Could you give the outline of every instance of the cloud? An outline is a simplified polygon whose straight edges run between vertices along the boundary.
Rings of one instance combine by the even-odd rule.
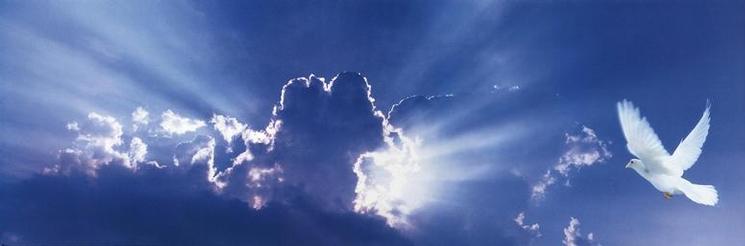
[[[359,155],[379,148],[383,143],[383,115],[376,112],[370,90],[370,86],[365,78],[355,73],[341,73],[328,82],[323,79],[312,75],[306,78],[298,78],[290,81],[283,87],[279,103],[275,107],[274,116],[270,124],[265,128],[264,133],[274,138],[267,141],[263,134],[247,134],[254,143],[248,147],[256,157],[251,164],[263,167],[273,167],[276,162],[282,167],[284,180],[283,185],[300,187],[329,208],[350,211],[355,194],[354,191],[357,178],[353,170],[353,164]],[[256,142],[271,142],[269,146]]]
[[[570,171],[574,169],[579,169],[584,166],[591,166],[597,163],[601,163],[612,157],[612,153],[607,148],[607,143],[599,139],[598,138],[594,130],[585,126],[582,126],[582,133],[575,135],[565,134],[566,141],[564,142],[570,147],[567,152],[564,153],[560,159],[558,164],[553,168],[564,176],[568,176]]]
[[[600,245],[595,242],[594,234],[590,233],[585,236],[581,234],[579,226],[580,226],[580,221],[572,216],[570,219],[569,225],[563,229],[564,237],[562,241],[563,245],[569,246]]]
[[[242,134],[247,127],[247,125],[240,122],[235,118],[215,114],[210,121],[213,125],[214,129],[218,131],[229,145],[232,142],[233,138]]]
[[[143,140],[138,137],[133,137],[130,142],[130,145],[129,158],[132,164],[134,165],[145,162],[147,153],[147,144],[142,141]]]
[[[140,126],[147,126],[149,122],[149,112],[145,110],[145,109],[141,107],[137,107],[132,113],[131,115],[133,124],[133,131],[137,131]]]
[[[194,175],[196,179],[207,181],[217,190],[222,189],[226,184],[220,180],[221,173],[219,173],[215,164],[215,151],[216,143],[213,137],[205,135],[197,135],[190,141],[181,143],[176,146],[173,156],[173,165],[179,169],[188,171],[189,175]]]
[[[160,124],[162,130],[166,133],[170,135],[174,134],[179,135],[184,134],[188,132],[193,132],[202,127],[206,126],[205,122],[201,120],[187,118],[179,115],[175,113],[169,109],[161,115],[162,120]]]
[[[138,165],[143,163],[162,168],[170,166],[209,183],[217,192],[246,201],[255,208],[261,208],[273,199],[283,199],[274,194],[286,189],[300,189],[326,208],[342,211],[351,211],[357,177],[354,172],[354,162],[360,154],[372,151],[382,146],[384,137],[384,115],[375,109],[369,85],[364,77],[354,73],[343,73],[326,82],[321,78],[314,76],[290,80],[283,88],[269,124],[263,129],[251,129],[236,118],[215,114],[210,121],[219,135],[228,142],[228,146],[218,145],[212,136],[200,134],[185,142],[180,136],[187,132],[193,132],[206,125],[203,120],[186,118],[168,110],[163,113],[159,131],[165,132],[170,135],[143,135],[154,131],[133,131],[125,135],[123,127],[113,117],[91,114],[90,121],[109,128],[98,130],[99,135],[89,135],[85,124],[70,123],[68,129],[80,129],[81,133],[74,148],[61,151],[60,158],[62,163],[80,163],[90,175],[95,175],[99,165],[116,163],[136,171]],[[147,114],[141,106],[133,112],[133,121],[142,128]],[[231,151],[216,153],[218,148],[232,149],[232,140],[237,137],[242,138],[242,150],[237,153]],[[107,155],[85,154],[98,151]],[[128,147],[123,145],[124,138],[129,139]],[[152,149],[146,139],[156,144]],[[49,172],[55,172],[55,168],[49,168]]]
[[[556,182],[556,177],[553,176],[551,171],[549,169],[542,177],[542,179],[537,183],[532,186],[532,190],[531,197],[533,199],[540,199],[544,197],[546,192],[547,188],[552,185]]]
[[[44,168],[43,172],[50,173],[64,173],[68,174],[75,171],[82,171],[95,177],[97,169],[104,165],[114,164],[123,166],[135,171],[141,163],[160,167],[157,161],[151,160],[147,160],[148,150],[148,145],[139,137],[131,137],[128,145],[124,144],[124,139],[125,133],[124,129],[117,119],[114,117],[93,112],[88,114],[87,120],[80,123],[76,121],[67,124],[66,128],[70,131],[78,134],[71,146],[67,148],[60,150],[58,156],[59,162],[49,167]]]
[[[246,142],[248,144],[260,144],[269,145],[273,142],[275,134],[281,123],[281,121],[274,121],[269,124],[265,130],[261,130],[259,131],[251,129],[247,129],[242,132],[242,137]]]
[[[66,129],[70,131],[78,131],[81,129],[76,121],[71,121],[73,122],[69,122],[66,126]]]
[[[142,107],[138,107],[132,112],[131,116],[133,122],[145,125],[147,125],[149,121],[149,112],[147,111]]]
[[[60,163],[44,170],[47,172],[68,172],[74,169],[82,170],[91,174],[95,174],[95,170],[104,165],[114,162],[120,163],[125,166],[132,167],[127,154],[118,149],[123,144],[122,137],[123,132],[122,125],[113,117],[90,112],[87,117],[87,121],[80,123],[74,122],[67,124],[67,129],[78,134],[74,142],[72,147],[64,149],[59,152]]]
[[[94,231],[117,243],[151,242],[165,244],[191,237],[164,230],[174,227],[170,223],[188,227],[213,225],[214,230],[200,230],[200,238],[187,242],[192,243],[209,238],[209,243],[226,244],[246,243],[271,244],[282,243],[283,235],[300,235],[288,243],[321,244],[406,244],[399,234],[375,216],[356,213],[352,210],[357,178],[353,170],[356,156],[381,148],[384,141],[384,117],[375,108],[367,80],[358,74],[344,72],[328,82],[314,76],[292,80],[284,87],[279,101],[267,126],[259,130],[247,128],[235,118],[214,116],[211,122],[220,136],[241,137],[246,151],[227,154],[228,163],[217,163],[216,150],[225,146],[218,145],[213,136],[199,134],[184,142],[182,134],[205,126],[204,121],[182,117],[169,110],[162,114],[161,130],[173,135],[142,135],[153,131],[138,131],[126,132],[115,118],[92,113],[85,122],[68,127],[79,135],[72,148],[62,151],[60,162],[67,163],[73,158],[84,165],[86,172],[67,172],[51,171],[18,184],[1,195],[21,205],[39,202],[55,204],[56,211],[63,211],[73,207],[82,208],[81,213],[71,213],[83,231]],[[49,240],[97,240],[71,231],[60,234],[50,229],[27,230],[42,221],[26,221],[28,226],[0,223],[0,230],[17,235],[28,242],[45,242]],[[11,221],[31,215],[15,211],[12,206],[0,208],[0,220]],[[180,223],[176,213],[200,216],[199,223]],[[251,227],[256,233],[232,233],[215,225],[233,225],[243,231]],[[116,219],[101,226],[99,213],[105,213]],[[14,192],[31,188],[37,189],[31,196],[20,196]],[[72,218],[59,217],[43,225],[59,224]],[[159,160],[169,151],[173,165],[157,165],[171,162]],[[40,208],[28,213],[39,214],[51,213]],[[53,195],[55,187],[69,199]],[[181,228],[191,232],[196,228]],[[86,210],[99,212],[85,214]]]
[[[525,212],[520,212],[514,220],[517,225],[521,228],[529,233],[535,237],[541,237],[540,226],[538,223],[530,224],[525,224],[524,219],[525,221]]]
[[[86,125],[77,128],[79,134],[76,140],[86,145],[99,147],[108,152],[113,152],[113,148],[121,144],[122,142],[121,138],[123,131],[121,124],[113,117],[95,113],[91,113],[87,115],[88,120]]]
[[[608,142],[599,139],[594,130],[588,127],[583,125],[579,131],[573,134],[565,133],[565,151],[560,157],[558,161],[551,169],[547,170],[538,182],[533,185],[532,190],[531,197],[535,200],[543,198],[548,188],[552,185],[560,178],[564,178],[567,185],[569,184],[569,176],[572,170],[579,170],[584,167],[588,167],[603,162],[612,157],[612,153],[608,149]]]
[[[236,118],[215,114],[210,121],[216,131],[229,144],[225,146],[215,142],[215,137],[201,134],[185,141],[180,135],[194,131],[206,125],[203,120],[186,118],[167,109],[161,116],[160,129],[141,131],[134,129],[127,133],[113,117],[91,114],[91,120],[110,127],[101,134],[88,136],[85,124],[69,123],[69,129],[80,129],[81,135],[76,146],[83,146],[61,151],[61,162],[74,162],[89,163],[85,169],[94,176],[99,165],[117,163],[134,170],[143,163],[162,168],[173,167],[205,180],[218,192],[244,200],[256,208],[260,208],[273,199],[283,200],[274,194],[286,189],[299,189],[308,194],[317,202],[327,208],[342,211],[351,211],[357,177],[354,172],[354,163],[360,154],[375,150],[382,146],[384,141],[384,118],[382,113],[375,109],[369,85],[365,78],[356,73],[342,73],[328,82],[315,76],[290,80],[283,88],[269,124],[262,129],[251,129]],[[147,112],[139,106],[132,114],[133,123],[141,129],[146,126]],[[85,154],[92,146],[100,148],[105,155]],[[235,146],[242,150],[236,153],[231,151],[216,153],[218,148],[231,150]],[[169,135],[145,135],[154,131],[164,132]],[[243,140],[236,145],[232,143],[237,136]],[[127,146],[122,144],[126,139],[130,139]],[[95,142],[89,145],[83,141]]]

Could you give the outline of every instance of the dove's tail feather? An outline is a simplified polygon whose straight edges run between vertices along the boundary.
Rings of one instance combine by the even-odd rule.
[[[679,188],[689,199],[697,203],[710,206],[715,206],[718,202],[718,193],[713,185],[702,185],[694,184],[688,181],[683,179],[682,185]]]

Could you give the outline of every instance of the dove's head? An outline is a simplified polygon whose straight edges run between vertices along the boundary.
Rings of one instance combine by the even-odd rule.
[[[642,160],[637,159],[632,159],[627,163],[626,168],[630,168],[635,169],[644,167],[641,161]]]

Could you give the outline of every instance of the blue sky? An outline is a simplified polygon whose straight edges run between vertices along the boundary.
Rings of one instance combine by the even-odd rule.
[[[264,1],[222,2],[180,1],[150,2],[142,1],[78,2],[0,1],[0,210],[0,241],[9,244],[175,244],[184,243],[280,245],[558,245],[729,245],[745,243],[745,197],[742,192],[745,150],[745,4],[741,1],[472,1]],[[684,176],[695,183],[716,185],[721,201],[714,208],[695,204],[681,195],[668,200],[624,164],[630,159],[616,114],[615,102],[629,99],[639,107],[670,152],[693,127],[710,99],[713,124],[700,159]]]

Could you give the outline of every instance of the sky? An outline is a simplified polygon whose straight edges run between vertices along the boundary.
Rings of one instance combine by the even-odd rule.
[[[246,245],[736,245],[745,243],[745,178],[745,27],[745,1],[286,1],[0,1],[0,242],[7,245],[172,245],[177,244]],[[616,103],[625,99],[638,106],[670,153],[694,126],[710,101],[711,129],[698,162],[683,175],[694,183],[716,185],[720,203],[712,207],[697,204],[680,195],[669,200],[626,165],[631,158],[617,116]]]

